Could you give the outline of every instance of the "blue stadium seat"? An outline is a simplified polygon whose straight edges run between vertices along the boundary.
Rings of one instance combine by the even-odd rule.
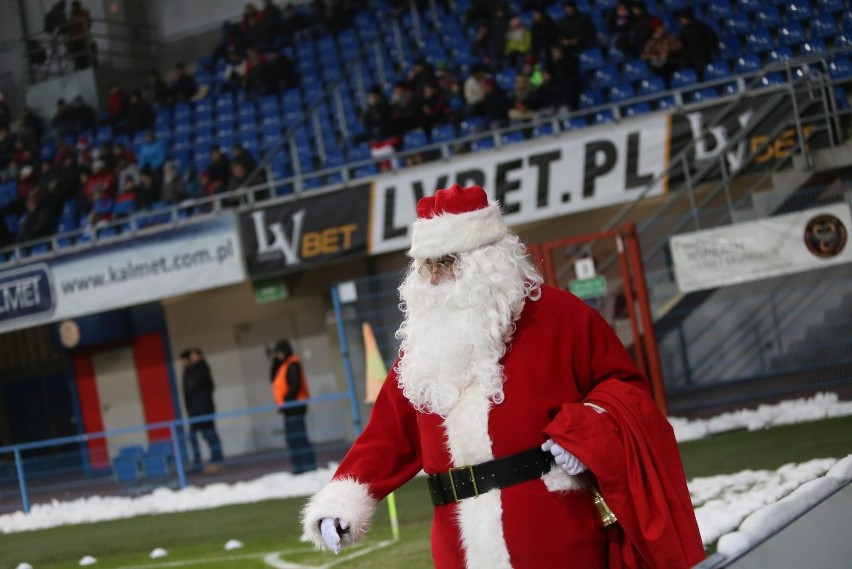
[[[736,59],[735,66],[735,74],[755,72],[761,69],[762,65],[760,59],[757,54],[751,53],[745,53],[747,54],[742,54]]]
[[[751,24],[747,14],[735,10],[724,22],[724,27],[726,31],[744,36],[751,31]]]
[[[777,34],[780,42],[786,45],[791,46],[798,45],[806,41],[805,31],[801,23],[797,21],[789,21],[778,29]]]
[[[579,100],[579,108],[584,109],[599,106],[604,103],[603,95],[597,89],[586,89],[581,92]]]
[[[553,135],[555,131],[554,127],[552,123],[545,123],[536,126],[532,132],[532,137],[536,138]]]
[[[649,95],[665,91],[666,87],[662,78],[658,76],[652,76],[640,82],[639,95]]]
[[[614,64],[608,63],[595,70],[593,73],[593,83],[597,89],[605,90],[616,85],[621,79],[619,71]]]
[[[500,89],[507,92],[511,92],[515,86],[515,82],[518,71],[512,68],[508,68],[500,71],[495,75],[495,81]]]
[[[825,11],[830,13],[837,14],[841,13],[847,9],[845,0],[817,0],[817,4],[818,8]]]
[[[455,125],[447,123],[449,124],[444,124],[438,125],[431,131],[431,141],[434,143],[445,142],[450,141],[456,138]]]
[[[706,4],[707,15],[711,18],[717,20],[722,20],[731,16],[733,12],[730,3],[726,0],[709,0]]]
[[[150,479],[162,479],[170,477],[173,473],[174,460],[170,441],[157,441],[149,444],[149,446],[143,457],[143,464],[146,477]]]
[[[677,70],[672,74],[671,83],[673,89],[677,89],[691,86],[698,83],[698,78],[695,69],[687,68]]]
[[[503,146],[511,144],[525,141],[525,138],[523,132],[519,130],[511,131],[512,132],[505,133],[500,136],[500,145]]]
[[[609,92],[609,101],[613,103],[627,100],[635,97],[635,93],[631,84],[627,82],[623,82],[611,88]]]
[[[697,90],[692,93],[691,97],[693,102],[705,101],[714,99],[719,96],[716,90],[711,87],[706,87]]]
[[[118,455],[113,460],[113,467],[116,478],[119,483],[123,485],[130,485],[140,482],[143,473],[142,460],[144,453],[143,447],[136,445],[133,445],[120,448]]]
[[[378,167],[374,164],[369,164],[371,165],[362,166],[355,169],[353,173],[353,177],[357,178],[361,178],[373,176],[377,175],[379,172]]]
[[[605,62],[601,49],[597,48],[590,48],[580,52],[579,57],[579,66],[581,72],[590,72],[603,66]]]
[[[781,22],[781,17],[776,7],[771,4],[764,4],[754,14],[754,24],[756,28],[768,29],[777,27]]]
[[[563,120],[562,125],[563,131],[569,131],[581,128],[587,126],[587,119],[583,116],[576,116]]]
[[[651,106],[646,102],[640,102],[635,104],[627,106],[624,112],[625,116],[632,117],[648,113],[652,111]]]
[[[792,20],[800,22],[805,22],[810,21],[813,16],[813,12],[809,3],[808,0],[787,0],[785,3],[785,15],[788,23]]]
[[[766,53],[766,62],[785,61],[793,58],[793,53],[792,48],[788,45],[779,45],[774,48]]]
[[[602,124],[614,122],[616,121],[615,115],[614,115],[612,110],[608,109],[605,109],[601,111],[594,114],[594,124]]]
[[[371,155],[370,148],[365,144],[360,144],[349,148],[348,157],[350,162],[357,162],[371,159]]]
[[[421,128],[404,133],[403,142],[404,148],[408,150],[420,148],[428,145],[429,141],[425,132]]]
[[[627,81],[638,82],[649,77],[650,73],[647,63],[641,59],[636,58],[625,61],[623,68],[623,79]]]
[[[805,56],[810,55],[821,54],[827,52],[828,48],[824,40],[820,38],[812,38],[799,46],[799,54]]]
[[[771,50],[774,44],[771,35],[767,29],[763,28],[759,28],[754,30],[746,36],[746,45],[748,49],[759,54]]]
[[[720,55],[729,59],[734,59],[740,55],[741,49],[740,41],[736,34],[728,33],[723,33],[719,35],[719,45]]]
[[[810,22],[810,32],[811,40],[818,38],[829,39],[834,37],[838,32],[838,27],[833,15],[831,13],[819,11]]]
[[[852,78],[852,61],[850,58],[841,56],[836,56],[829,62],[828,69],[829,74],[833,79],[843,80]]]
[[[782,85],[786,82],[783,74],[779,72],[773,72],[767,74],[760,79],[758,86],[761,87],[767,87],[777,85]]]
[[[705,81],[725,79],[732,73],[727,61],[728,60],[720,59],[711,62],[706,65],[704,71],[704,75],[703,77]]]
[[[470,148],[471,152],[477,152],[486,150],[494,148],[495,145],[492,137],[488,136],[471,142]]]

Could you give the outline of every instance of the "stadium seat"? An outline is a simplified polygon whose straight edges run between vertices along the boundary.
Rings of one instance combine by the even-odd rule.
[[[805,22],[810,21],[813,16],[813,12],[808,0],[788,0],[784,3],[785,9],[785,16],[789,24],[791,20],[799,22]]]
[[[780,25],[781,21],[780,15],[776,7],[771,4],[764,4],[754,14],[754,26],[757,28],[767,29],[774,28]]]
[[[121,485],[132,485],[140,482],[143,473],[142,458],[144,455],[143,447],[136,445],[122,447],[118,454],[113,460],[113,468],[116,479]]]
[[[756,29],[746,36],[746,45],[749,50],[759,54],[770,50],[773,46],[773,41],[768,29],[759,28],[761,29]]]
[[[640,82],[639,95],[649,95],[665,91],[666,87],[662,78],[658,76],[652,76]]]
[[[828,72],[831,77],[837,80],[843,80],[852,78],[852,61],[848,57],[836,56],[828,63]]]
[[[649,77],[650,73],[647,63],[644,60],[636,58],[637,59],[631,59],[625,62],[623,68],[622,76],[625,81],[638,82]]]
[[[772,72],[774,73],[769,73],[762,77],[761,78],[758,85],[760,87],[767,87],[777,85],[782,85],[786,82],[783,74],[779,72]]]
[[[817,0],[817,4],[818,8],[832,14],[838,14],[842,12],[847,9],[845,0]]]
[[[738,11],[734,11],[725,19],[724,26],[725,30],[731,33],[737,34],[745,36],[751,31],[751,24],[749,20],[748,15]]]
[[[747,54],[743,54],[739,57],[737,59],[735,63],[735,73],[741,74],[742,73],[747,73],[759,71],[762,66],[760,59],[757,55],[758,54],[751,53]]]
[[[703,77],[705,81],[724,79],[728,77],[731,73],[730,67],[728,64],[727,60],[721,59],[710,62],[706,65],[704,71],[704,75]]]
[[[810,22],[810,34],[811,40],[816,38],[829,39],[834,37],[838,32],[838,27],[832,14],[827,12],[819,11]]]
[[[591,72],[603,66],[605,62],[601,49],[597,48],[590,48],[580,52],[579,57],[579,66],[581,72]]]
[[[706,12],[709,17],[715,20],[723,20],[731,16],[733,12],[730,3],[726,0],[709,0],[706,4]]]
[[[495,145],[493,137],[488,136],[471,142],[470,148],[471,152],[477,152],[486,150],[494,148]]]
[[[793,53],[791,47],[788,45],[779,45],[769,51],[765,54],[767,62],[784,61],[788,60],[793,58]]]
[[[798,45],[806,41],[805,31],[802,25],[799,21],[789,21],[778,29],[777,34],[780,42],[785,45],[790,46]]]
[[[608,63],[595,70],[593,73],[593,83],[598,90],[605,90],[614,86],[621,80],[620,74],[614,64]]]
[[[552,123],[545,123],[536,126],[532,132],[532,137],[536,138],[553,135],[555,133],[555,129]]]
[[[609,101],[612,103],[624,101],[635,97],[635,93],[631,84],[626,82],[624,82],[612,87],[609,92]]]
[[[823,39],[817,38],[812,38],[799,46],[799,54],[803,56],[821,54],[828,51],[828,47]]]
[[[688,68],[683,68],[675,71],[672,75],[671,84],[673,89],[678,89],[698,84],[698,78],[694,69]]]
[[[424,147],[430,143],[425,132],[421,129],[417,129],[405,133],[403,140],[403,145],[405,149],[410,150]]]
[[[363,166],[355,169],[353,173],[353,178],[361,178],[374,176],[379,173],[378,168],[374,163],[369,165]]]
[[[729,59],[734,59],[740,55],[741,49],[740,40],[736,34],[728,33],[723,33],[719,35],[719,47],[720,55]]]
[[[514,89],[516,77],[518,73],[516,69],[510,68],[499,71],[495,76],[495,81],[500,89],[506,92],[510,92]]]
[[[431,131],[431,141],[434,143],[446,142],[455,139],[456,135],[454,124],[444,124],[438,125]]]
[[[148,448],[143,456],[144,473],[147,478],[155,480],[169,478],[173,473],[174,459],[170,441],[156,441],[150,443]]]
[[[605,103],[602,95],[597,89],[586,89],[582,91],[579,100],[579,108],[584,109],[599,106]]]
[[[692,93],[691,98],[693,102],[705,101],[714,99],[719,96],[716,90],[710,87],[706,87],[697,90]]]
[[[625,116],[632,117],[651,112],[652,110],[650,106],[647,102],[640,102],[635,104],[627,106],[624,112]]]
[[[507,133],[502,134],[500,137],[500,145],[503,146],[511,144],[525,141],[525,138],[523,132],[519,130],[515,130]]]
[[[587,126],[587,119],[583,116],[576,116],[563,120],[562,125],[563,131],[569,131],[573,130]]]

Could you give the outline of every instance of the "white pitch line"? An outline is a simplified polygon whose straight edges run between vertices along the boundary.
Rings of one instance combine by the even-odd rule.
[[[213,563],[246,559],[259,559],[270,554],[258,553],[251,554],[233,555],[225,557],[221,557],[191,560],[177,561],[147,564],[143,565],[125,566],[120,567],[117,569],[157,569],[175,567],[183,567],[208,563]],[[282,554],[303,553],[313,551],[313,548],[306,548],[298,548],[283,550],[278,553]]]
[[[271,553],[264,557],[264,562],[268,565],[276,569],[328,569],[337,565],[392,544],[395,540],[385,540],[374,545],[351,553],[340,557],[336,557],[333,561],[319,566],[313,565],[302,565],[285,561],[280,558],[281,554],[286,552],[277,552]]]

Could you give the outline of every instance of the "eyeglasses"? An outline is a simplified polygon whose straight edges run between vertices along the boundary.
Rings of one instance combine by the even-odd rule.
[[[454,255],[448,255],[438,259],[428,259],[423,262],[418,269],[418,273],[424,278],[430,279],[435,272],[437,272],[443,276],[452,274],[456,258]]]

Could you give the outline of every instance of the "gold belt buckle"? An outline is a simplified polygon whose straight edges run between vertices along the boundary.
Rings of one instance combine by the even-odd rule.
[[[460,467],[453,467],[448,471],[448,475],[451,485],[454,501],[459,504],[460,500],[456,488],[453,473],[455,471],[462,471],[466,470],[469,471],[471,481],[474,491],[474,497],[478,497],[479,495],[472,464]]]

